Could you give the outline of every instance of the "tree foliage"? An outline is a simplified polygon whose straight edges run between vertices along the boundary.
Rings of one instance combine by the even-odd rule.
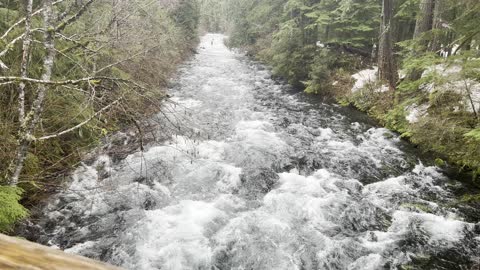
[[[450,157],[450,161],[458,164],[465,168],[476,168],[480,166],[480,154],[478,150],[477,131],[479,126],[480,52],[480,2],[475,0],[397,0],[249,0],[243,1],[219,0],[227,14],[224,20],[230,36],[229,45],[240,47],[271,66],[275,74],[284,78],[290,83],[310,93],[332,94],[345,103],[351,102],[361,109],[368,111],[388,127],[401,132],[406,137],[430,150],[434,150]],[[349,92],[351,81],[349,74],[376,64],[379,64],[379,74],[383,82],[368,84],[369,89],[353,94]],[[427,106],[426,115],[415,124],[409,123],[406,118],[411,108],[423,105]],[[390,91],[385,93],[377,90],[385,82],[389,83]],[[382,21],[386,15],[390,17],[389,21]],[[387,3],[391,5],[388,9],[384,8]]]
[[[43,183],[55,184],[78,162],[83,154],[94,146],[108,133],[122,128],[133,121],[141,123],[149,114],[159,110],[165,95],[164,89],[168,79],[175,68],[191,51],[198,39],[199,7],[197,0],[150,1],[146,0],[66,0],[62,1],[44,0],[0,1],[0,185],[10,185],[14,187],[1,187],[0,205],[10,205],[13,212],[0,211],[0,230],[4,230],[7,223],[26,215],[16,204],[21,194],[15,186],[23,188],[30,204],[34,202],[37,194],[49,189]]]
[[[5,232],[11,230],[14,223],[18,220],[24,218],[28,215],[28,211],[19,203],[23,190],[17,187],[4,187],[0,186],[0,232]]]

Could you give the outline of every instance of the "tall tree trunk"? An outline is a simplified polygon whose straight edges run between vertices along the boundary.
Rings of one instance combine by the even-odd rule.
[[[416,48],[414,48],[413,55],[416,56],[421,53],[427,51],[428,45],[428,40],[422,37],[424,33],[432,29],[433,17],[434,0],[421,0],[419,8],[419,13],[417,17],[413,39],[418,39]],[[408,76],[409,81],[415,81],[421,78],[423,71],[422,69],[414,69]]]
[[[383,0],[382,11],[382,20],[380,30],[380,38],[378,54],[378,67],[379,79],[388,82],[391,89],[395,89],[398,78],[397,68],[396,63],[393,52],[392,31],[393,11],[394,7],[393,2],[395,0]]]
[[[17,152],[17,157],[15,161],[15,167],[14,172],[10,181],[10,185],[14,186],[18,184],[19,178],[21,173],[33,138],[36,125],[39,123],[43,109],[43,103],[47,89],[46,84],[39,84],[37,91],[37,95],[28,114],[26,115],[24,120],[25,124],[25,129],[19,131],[19,144]],[[53,18],[53,13],[52,0],[45,0],[43,12],[44,18],[44,41],[43,41],[46,52],[43,61],[43,73],[41,79],[44,81],[50,81],[54,62],[55,55],[54,32],[54,27],[52,22]]]
[[[436,52],[440,51],[440,50],[442,46],[442,36],[443,36],[440,31],[443,27],[442,28],[443,19],[443,15],[445,8],[445,0],[435,0],[435,5],[433,14],[433,18],[432,29],[434,30],[433,37],[430,48],[431,51]]]
[[[432,29],[433,18],[434,0],[421,0],[420,4],[419,13],[417,16],[416,24],[415,27],[414,38],[418,38],[424,33]]]
[[[22,52],[22,58],[20,70],[22,78],[28,78],[28,66],[30,50],[31,40],[31,17],[33,5],[33,0],[28,0],[25,8],[26,12],[25,19],[25,34],[23,39]],[[25,105],[25,82],[20,82],[18,89],[18,119],[20,126],[20,133],[24,134],[26,130]],[[22,143],[19,139],[19,146],[17,152],[16,162],[11,164],[14,166],[13,171],[12,178],[10,182],[11,185],[16,186],[22,169],[24,160],[23,153],[25,150],[25,146],[22,147]]]
[[[21,72],[21,78],[28,78],[28,67],[30,51],[31,39],[31,16],[32,10],[33,0],[28,0],[26,4],[25,35],[23,39],[22,51]],[[21,82],[18,89],[19,115],[19,121],[21,125],[24,125],[25,111],[25,83]]]

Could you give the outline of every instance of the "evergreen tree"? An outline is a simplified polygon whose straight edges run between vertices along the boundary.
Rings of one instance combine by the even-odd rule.
[[[379,79],[387,81],[390,87],[391,88],[395,89],[398,79],[398,73],[395,59],[393,53],[393,40],[392,35],[393,25],[392,25],[394,13],[394,5],[392,0],[383,0],[382,11],[382,21],[380,31],[380,37],[378,59],[378,67]]]

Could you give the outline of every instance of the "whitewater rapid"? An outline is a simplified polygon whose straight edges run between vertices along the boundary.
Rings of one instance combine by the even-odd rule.
[[[72,175],[68,187],[49,202],[39,223],[42,228],[38,241],[75,253],[101,260],[130,269],[401,269],[468,269],[479,263],[479,228],[454,207],[455,200],[447,186],[455,184],[436,168],[423,165],[413,149],[399,139],[397,135],[377,126],[361,114],[291,90],[287,85],[273,80],[268,69],[225,47],[222,35],[209,34],[203,37],[196,56],[182,67],[171,86],[172,99],[164,104],[163,112],[158,114],[156,132],[165,139],[147,144],[144,151],[137,150],[121,158],[102,153],[83,163]]]

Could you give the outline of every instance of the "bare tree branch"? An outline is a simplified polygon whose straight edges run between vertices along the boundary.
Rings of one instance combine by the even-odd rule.
[[[87,9],[95,0],[88,0],[77,12],[75,15],[73,15],[66,20],[61,23],[55,27],[55,32],[59,32],[61,31],[67,26],[81,17],[81,16]]]
[[[23,82],[34,83],[42,85],[53,85],[57,86],[64,85],[75,85],[84,82],[97,83],[104,80],[107,81],[114,81],[121,82],[133,85],[137,87],[137,88],[146,89],[146,88],[133,81],[125,79],[111,77],[99,76],[87,77],[79,79],[69,80],[59,80],[59,81],[28,78],[24,78],[16,76],[0,76],[0,83],[19,83]]]
[[[145,50],[143,50],[126,58],[118,61],[116,62],[101,68],[96,71],[95,74],[97,74],[107,69],[122,63],[126,61],[128,61],[138,56],[146,53],[155,48],[160,47],[157,45]]]
[[[5,39],[12,30],[16,27],[20,25],[26,21],[26,17],[21,19],[12,25],[0,38],[1,40]],[[37,15],[41,13],[44,9],[44,7],[41,8],[33,12],[30,16],[32,17]],[[57,0],[51,5],[56,5],[60,3],[66,1],[64,0]]]
[[[114,105],[120,102],[120,100],[124,97],[122,97],[104,107],[82,122],[70,128],[63,131],[59,132],[58,133],[45,136],[39,138],[35,138],[35,140],[40,141],[46,140],[62,136],[63,135],[71,132],[80,128],[91,121],[92,120],[103,112],[107,110],[113,106]]]
[[[22,34],[13,39],[13,40],[6,45],[4,50],[0,52],[0,57],[3,57],[8,51],[12,49],[14,44],[25,37],[26,33],[22,33]]]
[[[73,43],[79,47],[80,47],[86,50],[91,52],[95,53],[97,52],[87,47],[89,41],[84,44],[78,41],[64,35],[60,33],[56,33],[56,36],[67,41],[69,41]],[[65,50],[63,51],[67,51],[71,49],[72,48],[69,48]]]

